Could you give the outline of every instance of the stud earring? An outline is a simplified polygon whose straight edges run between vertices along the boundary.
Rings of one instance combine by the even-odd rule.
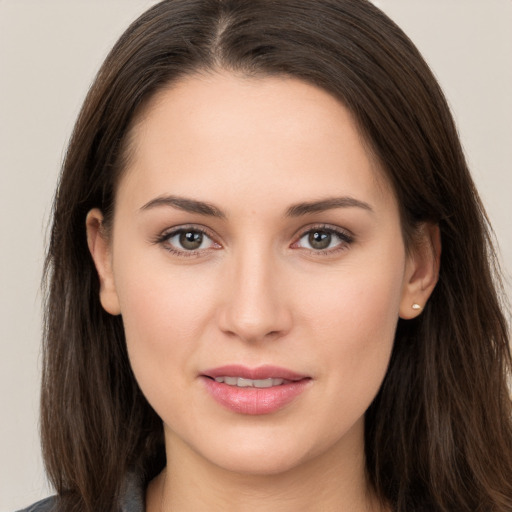
[[[411,307],[414,310],[418,311],[422,309],[422,308],[419,304],[415,303],[413,303]]]

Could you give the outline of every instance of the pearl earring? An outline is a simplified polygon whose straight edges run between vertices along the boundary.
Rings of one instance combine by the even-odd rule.
[[[422,308],[419,304],[415,303],[413,303],[411,307],[413,308],[411,309],[418,311],[422,309]]]

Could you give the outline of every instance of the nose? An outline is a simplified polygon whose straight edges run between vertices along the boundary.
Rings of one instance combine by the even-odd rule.
[[[292,314],[286,297],[287,289],[284,276],[275,259],[271,255],[248,250],[249,254],[234,259],[228,273],[228,282],[224,288],[224,300],[218,312],[219,326],[222,331],[229,336],[237,338],[247,342],[256,342],[262,340],[277,339],[285,335],[290,331],[292,324]]]

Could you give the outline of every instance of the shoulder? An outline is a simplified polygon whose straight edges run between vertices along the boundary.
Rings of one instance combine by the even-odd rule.
[[[55,509],[56,501],[56,497],[49,497],[38,502],[32,505],[27,508],[17,511],[18,512],[51,512]]]
[[[145,488],[142,476],[134,471],[126,475],[123,484],[119,504],[121,512],[145,512]],[[19,512],[54,512],[57,510],[58,496],[53,496],[35,503],[29,507],[16,511]]]

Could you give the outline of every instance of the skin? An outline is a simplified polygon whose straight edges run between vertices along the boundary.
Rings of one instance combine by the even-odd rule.
[[[87,219],[89,246],[100,276],[102,306],[113,315],[122,314],[131,365],[142,391],[164,422],[168,468],[147,489],[148,511],[343,511],[382,510],[366,484],[364,470],[364,414],[376,394],[386,373],[398,317],[411,318],[422,313],[411,308],[413,303],[424,305],[435,285],[439,250],[436,227],[423,226],[416,246],[405,251],[396,199],[376,162],[369,156],[349,111],[327,92],[292,78],[248,78],[221,72],[215,74],[191,76],[157,94],[132,129],[130,162],[117,191],[113,226],[107,237],[99,210],[91,210]],[[253,367],[271,363],[311,377],[306,390],[286,407],[271,414],[251,416],[227,410],[209,396],[199,376],[204,369],[235,363]],[[215,205],[218,215],[190,212],[158,200],[171,195]],[[207,231],[199,250],[186,252],[175,232],[179,227]],[[300,215],[289,215],[292,206],[345,197],[345,203],[313,210],[304,207]],[[331,239],[326,250],[311,244],[309,234],[316,231]],[[347,205],[346,197],[359,202]]]

